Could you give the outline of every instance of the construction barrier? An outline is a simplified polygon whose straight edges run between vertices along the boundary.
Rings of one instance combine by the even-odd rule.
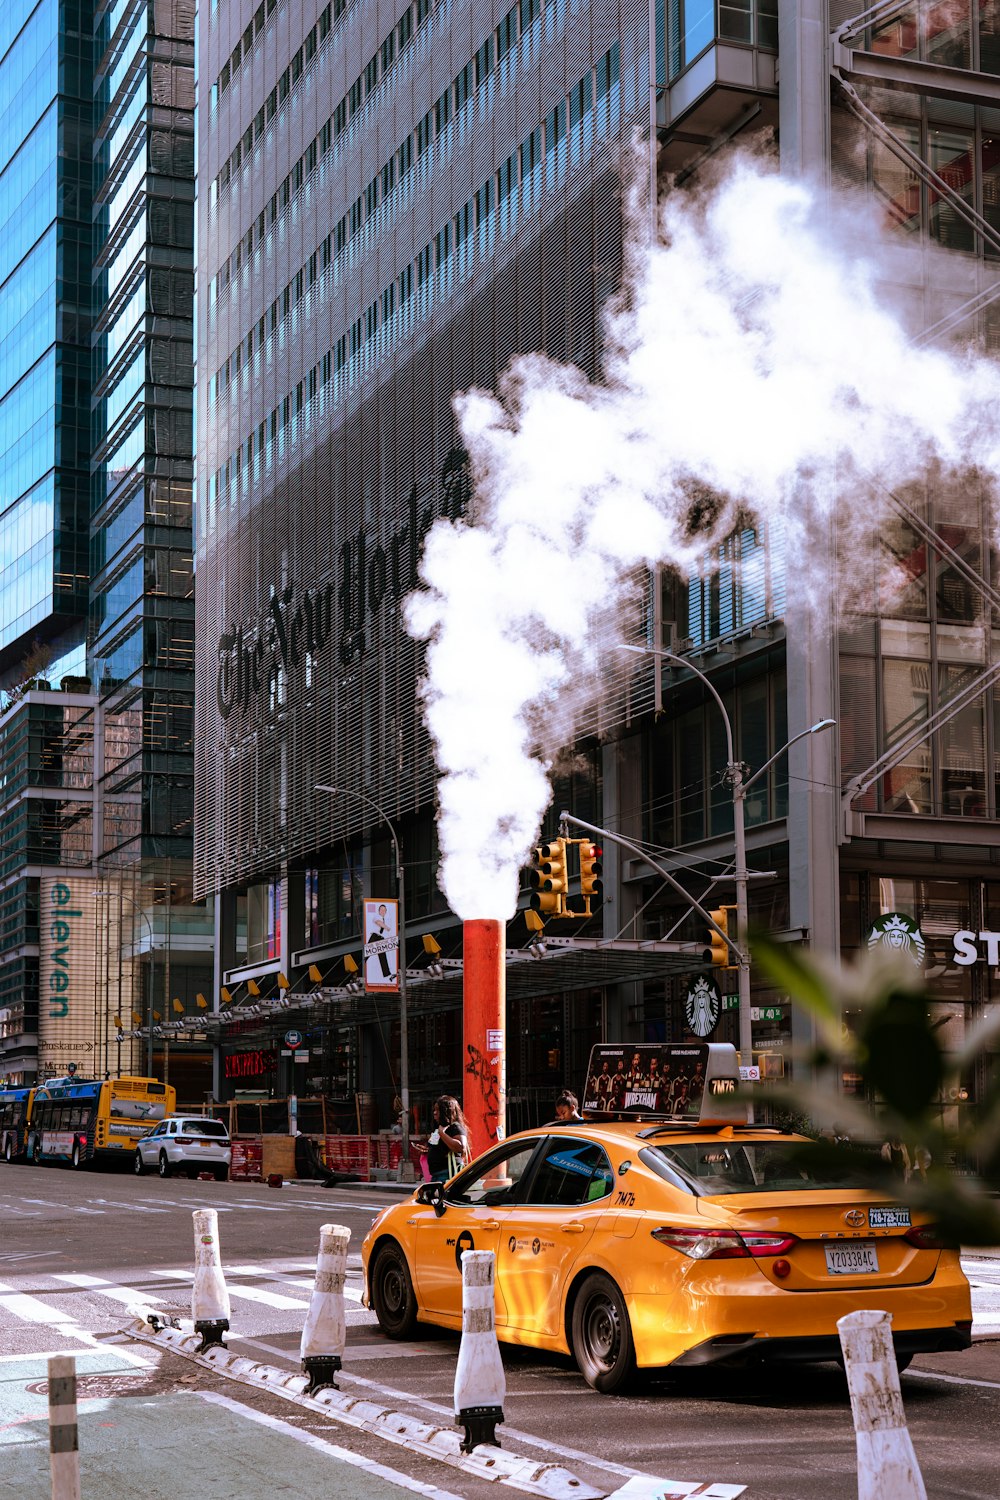
[[[260,1137],[253,1139],[231,1140],[231,1151],[230,1180],[263,1180],[263,1143]]]
[[[371,1181],[373,1168],[398,1173],[402,1160],[402,1143],[400,1138],[383,1134],[378,1136],[356,1135],[320,1136],[317,1143],[322,1161],[334,1171],[350,1173],[364,1181]],[[236,1181],[264,1181],[276,1164],[272,1158],[279,1145],[289,1159],[278,1164],[287,1178],[296,1176],[289,1154],[293,1149],[291,1138],[263,1136],[232,1139],[230,1179]],[[424,1140],[410,1137],[410,1161],[419,1180],[425,1147]]]
[[[335,1135],[322,1138],[320,1149],[322,1158],[327,1167],[334,1171],[350,1173],[364,1181],[371,1181],[372,1153],[372,1138],[366,1135]]]

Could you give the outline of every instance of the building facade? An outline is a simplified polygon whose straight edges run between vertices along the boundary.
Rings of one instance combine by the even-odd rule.
[[[27,1082],[75,1059],[81,1074],[166,1064],[162,1039],[132,1035],[152,1023],[198,1017],[196,995],[211,985],[211,920],[191,890],[193,669],[192,468],[194,153],[194,14],[186,0],[127,5],[78,0],[15,0],[0,20],[3,265],[0,269],[0,316],[3,320],[3,494],[0,500],[0,681],[8,688],[2,717],[4,852],[0,961],[7,1075]],[[87,923],[92,962],[77,969],[87,1033],[45,1041],[46,996],[39,1016],[39,984],[66,921],[49,909],[52,881],[62,882]],[[212,1086],[207,1050],[174,1048],[174,1081],[196,1101]]]
[[[216,900],[216,988],[231,1017],[222,1030],[220,1090],[321,1091],[385,1124],[400,1085],[397,1006],[356,994],[349,961],[361,946],[361,895],[393,895],[390,818],[406,863],[413,1095],[462,1090],[460,984],[432,976],[424,935],[457,957],[461,935],[437,888],[433,763],[418,704],[422,653],[401,627],[400,600],[414,584],[422,537],[437,516],[474,515],[474,498],[452,408],[454,392],[495,385],[515,354],[538,349],[600,378],[602,307],[621,282],[627,223],[624,188],[638,176],[660,195],[760,127],[777,131],[782,171],[866,185],[901,231],[927,243],[923,288],[932,335],[996,340],[993,8],[979,3],[851,27],[823,6],[630,4],[341,3],[221,3],[200,11],[198,107],[196,894]],[[954,932],[990,928],[997,842],[992,647],[992,521],[986,493],[896,496],[884,536],[886,569],[904,559],[909,587],[888,598],[876,562],[862,624],[794,616],[785,600],[782,551],[759,527],[738,530],[693,579],[649,578],[637,635],[686,656],[721,692],[734,724],[736,755],[754,769],[777,757],[747,806],[753,920],[827,953],[856,952],[893,912],[919,925],[949,1046],[992,1001],[990,962],[955,963]],[[718,781],[727,756],[719,711],[694,673],[650,662],[610,688],[604,713],[583,731],[553,802],[652,849],[697,893],[732,866],[732,797]],[[590,1042],[602,1036],[684,1040],[686,993],[703,964],[643,946],[668,932],[696,942],[704,933],[643,859],[607,859],[607,902],[595,931],[622,944],[509,967],[511,1124],[581,1076]],[[753,1049],[775,1074],[802,1021],[755,973]],[[281,1041],[290,1016],[305,1035],[305,1067]],[[728,974],[716,1036],[736,1039]],[[824,717],[840,726],[781,751],[791,736]],[[507,929],[512,950],[530,941],[522,914]],[[712,904],[732,899],[722,879]]]

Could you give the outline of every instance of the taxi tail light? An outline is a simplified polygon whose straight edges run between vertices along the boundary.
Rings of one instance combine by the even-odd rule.
[[[662,1227],[651,1231],[654,1240],[694,1259],[760,1258],[786,1255],[796,1242],[796,1237],[786,1234],[740,1233],[723,1229],[686,1229]]]
[[[946,1241],[942,1238],[940,1226],[929,1224],[920,1226],[914,1226],[907,1230],[903,1236],[906,1241],[918,1249],[941,1250],[949,1247]]]

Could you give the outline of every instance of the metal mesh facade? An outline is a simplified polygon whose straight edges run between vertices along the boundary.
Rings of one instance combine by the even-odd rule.
[[[315,3],[275,9],[257,29],[243,4],[202,10],[199,181],[214,186],[199,196],[196,836],[196,893],[240,885],[365,826],[364,810],[315,795],[317,781],[366,791],[396,817],[432,802],[435,770],[418,703],[421,650],[403,631],[399,603],[413,585],[422,536],[437,515],[460,515],[471,496],[450,402],[454,391],[494,384],[514,354],[536,348],[598,373],[600,308],[619,282],[622,251],[622,176],[634,127],[648,128],[648,8],[636,5],[474,4],[355,5],[336,17]]]

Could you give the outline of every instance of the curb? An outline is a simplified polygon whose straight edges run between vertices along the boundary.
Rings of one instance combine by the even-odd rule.
[[[198,1354],[198,1335],[167,1326],[154,1330],[145,1317],[139,1316],[125,1332],[135,1339],[173,1353],[234,1380],[275,1395],[357,1429],[372,1433],[424,1457],[435,1459],[479,1478],[500,1483],[549,1500],[607,1500],[612,1490],[596,1490],[560,1466],[482,1444],[468,1454],[461,1452],[459,1433],[383,1407],[369,1399],[352,1397],[329,1387],[310,1398],[303,1394],[307,1381],[304,1375],[291,1373],[234,1354],[222,1346],[211,1347],[205,1354]]]

